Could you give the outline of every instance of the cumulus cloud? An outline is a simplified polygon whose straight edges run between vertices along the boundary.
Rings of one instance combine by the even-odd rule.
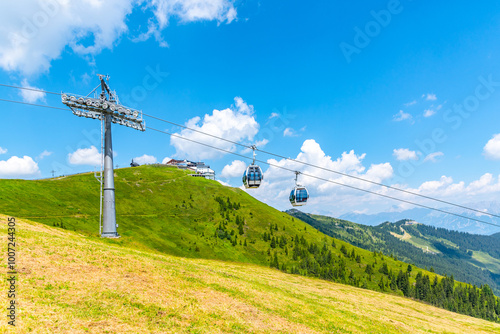
[[[399,149],[395,149],[393,150],[393,154],[396,159],[400,161],[414,160],[418,160],[418,156],[416,152],[405,148],[401,148]]]
[[[266,177],[260,187],[252,190],[251,194],[259,199],[283,209],[288,208],[287,201],[290,190],[293,188],[295,175],[289,171],[297,170],[303,173],[299,178],[299,182],[307,187],[311,195],[311,202],[308,209],[312,210],[317,209],[322,210],[326,208],[340,205],[351,206],[358,201],[348,202],[360,194],[339,184],[354,186],[364,189],[373,189],[375,185],[345,176],[284,159],[279,160],[269,159],[268,161],[271,165],[264,173]],[[325,153],[315,140],[309,139],[303,142],[300,152],[295,158],[296,160],[339,172],[365,178],[375,182],[380,182],[389,179],[393,176],[393,169],[390,163],[373,164],[366,167],[362,164],[367,154],[357,154],[352,150],[348,152],[343,152],[340,157],[335,159]],[[308,174],[317,176],[318,178],[307,177]],[[324,181],[329,180],[336,183]]]
[[[269,140],[264,138],[264,139],[256,141],[253,145],[254,145],[259,149],[261,149],[265,147],[269,142]],[[251,148],[246,148],[241,151],[242,154],[246,154],[253,151],[252,150]]]
[[[255,142],[255,146],[258,148],[262,148],[268,144],[269,142],[269,140],[264,138],[265,139],[260,140]]]
[[[433,101],[437,100],[437,98],[436,94],[435,94],[427,93],[429,94],[425,94],[421,97],[423,97],[428,101]]]
[[[213,110],[212,114],[206,114],[203,118],[195,117],[186,122],[187,127],[196,129],[202,132],[236,142],[252,142],[259,130],[259,126],[253,114],[253,106],[249,105],[240,98],[236,96],[235,101],[235,105],[223,110]],[[176,137],[171,137],[170,143],[175,147],[176,151],[175,156],[179,158],[186,158],[190,160],[202,160],[220,157],[225,154],[223,152]],[[229,151],[236,151],[235,144],[185,129],[176,134],[181,137],[205,143]]]
[[[132,11],[132,1],[123,1],[119,0],[101,1],[82,0],[72,1],[53,0],[44,2],[33,0],[21,2],[7,2],[0,13],[0,66],[6,71],[19,71],[24,74],[29,75],[48,70],[53,59],[59,58],[63,50],[68,47],[78,54],[96,54],[105,48],[111,48],[118,37],[126,31],[125,17]],[[84,44],[84,39],[93,41],[88,44]]]
[[[284,133],[283,131],[283,136],[286,137],[292,137],[297,136],[295,132],[296,131],[291,128],[285,128]]]
[[[500,134],[495,134],[486,144],[483,149],[483,154],[484,154],[486,158],[493,160],[500,160]]]
[[[217,179],[216,181],[217,181],[221,184],[228,187],[232,187],[230,184],[221,180]]]
[[[424,113],[423,116],[427,118],[428,117],[429,117],[433,116],[436,112],[434,110],[430,109],[426,109],[425,111],[424,109]]]
[[[432,193],[438,190],[440,190],[444,187],[452,184],[453,183],[453,179],[451,177],[443,176],[439,179],[441,180],[427,181],[422,183],[418,189],[420,193]]]
[[[153,164],[157,162],[157,161],[156,157],[149,155],[145,154],[141,156],[133,158],[134,162],[135,162],[141,165],[148,164]]]
[[[4,148],[0,147],[0,154],[4,154],[7,153],[8,150]]]
[[[22,158],[15,156],[13,156],[7,160],[0,161],[0,177],[4,178],[27,177],[32,177],[40,174],[40,171],[38,165],[32,158],[28,156],[24,156]]]
[[[311,212],[336,216],[349,212],[356,212],[375,213],[385,211],[397,211],[412,208],[410,204],[397,202],[377,195],[349,188],[342,185],[352,186],[380,194],[411,201],[415,201],[415,196],[362,181],[339,173],[347,174],[380,183],[386,184],[420,194],[460,203],[470,202],[472,195],[476,201],[487,200],[500,192],[500,177],[487,173],[476,180],[469,183],[462,181],[454,181],[452,177],[444,175],[436,180],[428,180],[415,187],[411,187],[405,184],[395,184],[390,182],[394,175],[393,169],[390,163],[386,162],[365,166],[364,161],[367,154],[356,154],[353,150],[344,152],[337,159],[327,155],[316,141],[310,139],[304,141],[300,151],[294,159],[338,172],[334,173],[285,159],[278,160],[270,158],[267,162],[271,165],[264,172],[266,177],[258,189],[253,189],[247,192],[258,199],[283,210],[290,208],[288,196],[295,183],[293,171],[300,171],[299,182],[307,187],[311,196],[308,202],[307,211]],[[437,204],[429,200],[419,199],[419,203],[435,206]],[[434,152],[434,158],[441,156],[440,152]],[[312,174],[318,178],[307,176]]]
[[[403,104],[407,107],[417,104],[417,102],[418,101],[414,100],[412,101],[411,101],[407,103]]]
[[[79,149],[72,153],[68,153],[68,160],[70,164],[77,165],[82,165],[101,166],[101,155],[95,146],[91,146],[90,148]]]
[[[473,196],[488,195],[486,198],[492,194],[500,191],[500,176],[495,178],[491,173],[486,173],[478,179],[471,182],[467,185],[464,181],[454,182],[453,177],[443,176],[438,180],[423,182],[418,188],[414,189],[409,188],[409,190],[425,195],[438,197],[439,198],[452,198],[456,202],[460,202],[460,199],[469,199]],[[482,198],[476,197],[477,201]]]
[[[445,155],[444,154],[443,152],[434,152],[429,154],[424,158],[424,162],[430,161],[431,162],[437,162],[437,158]]]
[[[226,22],[230,23],[237,18],[237,12],[232,1],[224,0],[152,0],[148,7],[152,8],[157,20],[158,27],[162,29],[168,25],[170,17],[175,16],[179,17],[184,22],[188,22],[208,20],[215,20],[220,23]]]
[[[26,79],[24,79],[21,84],[22,88],[23,87],[28,89],[20,90],[20,94],[24,102],[33,103],[37,102],[38,101],[45,101],[45,98],[46,94],[42,92],[36,90],[40,89],[29,85]]]
[[[49,156],[52,155],[53,152],[50,152],[46,150],[45,150],[36,158],[39,160],[45,159],[44,158]]]
[[[237,177],[241,177],[243,174],[247,166],[248,165],[244,162],[239,160],[234,160],[232,163],[225,166],[224,167],[220,175],[223,178],[229,179],[230,178]]]
[[[153,36],[164,45],[161,35],[162,30],[168,25],[171,17],[177,17],[184,23],[196,21],[215,20],[219,23],[225,22],[230,23],[236,19],[237,13],[232,1],[226,0],[153,0],[148,2],[140,0],[110,0],[106,1],[90,0],[50,0],[46,1],[28,0],[23,2],[9,1],[3,3],[0,13],[0,67],[7,71],[18,71],[26,75],[32,75],[48,70],[52,60],[59,58],[64,51],[71,50],[78,55],[96,55],[104,49],[111,49],[129,29],[127,19],[134,9],[140,9],[145,13],[146,21],[141,23],[139,29],[144,26],[146,30],[137,40],[145,40]]]
[[[408,113],[406,113],[402,110],[400,110],[397,114],[393,115],[393,120],[397,122],[407,120],[412,120],[412,115]]]
[[[165,157],[162,161],[162,164],[166,164],[167,163],[171,160],[173,160],[169,157]]]

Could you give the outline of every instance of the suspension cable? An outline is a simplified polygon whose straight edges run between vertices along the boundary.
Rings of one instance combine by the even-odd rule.
[[[290,161],[333,173],[358,180],[387,188],[393,190],[398,191],[423,198],[430,200],[457,207],[476,212],[493,217],[500,218],[500,215],[495,214],[483,211],[440,199],[385,184],[360,177],[319,166],[306,162],[290,158],[267,151],[256,148],[255,145],[247,145],[231,140],[195,129],[173,122],[149,114],[143,113],[144,116],[176,126],[195,132],[217,139],[224,141],[243,147],[251,149],[273,156]],[[0,99],[0,101],[9,102],[41,107],[65,110],[67,109],[43,105],[12,100]],[[62,95],[59,93],[51,92],[39,89],[16,86],[10,85],[0,84],[1,86],[19,89],[23,89],[57,95]],[[180,135],[179,137],[186,139]]]

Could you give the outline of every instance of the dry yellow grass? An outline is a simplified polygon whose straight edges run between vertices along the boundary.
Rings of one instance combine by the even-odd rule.
[[[75,233],[28,221],[17,220],[18,268],[20,281],[18,302],[20,306],[18,333],[269,333],[485,333],[500,332],[500,325],[450,312],[403,298],[314,279],[282,273],[278,271],[258,266],[209,260],[187,259],[111,246],[99,239],[84,237]],[[2,279],[6,272],[6,217],[0,217],[0,228],[2,247]],[[9,332],[4,315],[0,325],[1,332]],[[2,293],[2,306],[6,301],[6,294]]]

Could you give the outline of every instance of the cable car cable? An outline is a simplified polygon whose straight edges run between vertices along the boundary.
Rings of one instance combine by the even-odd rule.
[[[257,151],[286,160],[298,163],[308,166],[352,178],[361,181],[373,184],[416,196],[449,205],[476,212],[493,217],[500,218],[500,215],[490,213],[451,202],[432,197],[414,192],[367,179],[327,168],[319,166],[306,162],[290,158],[264,150],[256,148]],[[214,138],[247,148],[252,149],[252,146],[243,144],[195,129],[148,114],[144,113],[142,115],[148,117],[176,126]],[[0,84],[0,86],[21,89],[26,89],[34,91],[38,91],[51,94],[61,95],[61,93],[50,92],[38,89],[15,86]]]
[[[445,204],[476,212],[494,217],[500,218],[500,215],[489,213],[462,205],[432,197],[407,190],[388,185],[360,177],[319,166],[306,162],[290,158],[277,154],[257,148],[255,149],[258,151],[273,156],[290,161],[319,169],[355,179],[361,181],[384,187],[423,198],[439,202]],[[246,145],[214,135],[195,129],[159,118],[154,116],[143,113],[144,116],[159,120],[169,124],[177,126],[221,140],[247,148],[252,148],[252,146]]]
[[[51,106],[38,104],[12,100],[2,99],[0,97],[0,101],[7,102],[15,103],[20,104],[32,106],[47,108],[60,110],[67,111],[69,110],[67,108],[63,108]]]
[[[421,204],[387,195],[345,184],[306,173],[300,173],[303,175],[327,182],[350,188],[386,198],[391,199],[413,205],[451,215],[466,219],[472,220],[477,222],[499,227],[500,225],[488,222],[478,219],[455,213]],[[176,137],[211,148],[247,159],[253,159],[238,153],[223,149],[207,144],[164,131],[149,127],[150,130]],[[41,107],[59,110],[67,111],[67,109],[56,107],[25,102],[2,99],[0,101],[22,104],[25,105]],[[292,172],[296,170],[291,169],[264,161],[256,159],[256,161],[269,165],[269,166],[278,168]],[[471,209],[471,210],[480,212],[482,211]],[[483,214],[487,214],[486,212],[482,212]]]
[[[317,179],[323,181],[328,182],[353,189],[379,196],[413,205],[428,209],[455,216],[471,220],[490,225],[500,227],[500,225],[493,223],[459,214],[421,204],[387,195],[382,194],[369,190],[356,187],[320,177],[311,174],[300,172],[302,175]],[[147,128],[150,130],[165,134],[182,139],[195,143],[218,150],[226,153],[231,154],[247,159],[253,159],[238,153],[227,150],[208,144],[203,143],[198,141],[183,137],[179,135],[170,133],[166,131],[156,129],[148,126]],[[289,171],[295,173],[296,171],[292,169],[274,164],[264,161],[256,159],[255,161],[274,167]]]
[[[406,190],[374,181],[348,174],[326,168],[305,162],[290,158],[277,154],[256,148],[256,150],[266,154],[290,161],[302,164],[348,177],[373,184],[420,197],[472,211],[493,217],[500,218],[500,215],[494,214],[451,202]],[[247,148],[253,148],[249,145],[246,145],[211,134],[166,120],[149,114],[143,113],[143,115],[163,122],[177,126],[224,141]],[[2,86],[19,89],[24,89],[57,95],[61,95],[61,93],[56,93],[43,90],[10,85],[0,84]],[[55,109],[66,110],[67,109],[17,101],[2,99],[0,101],[16,103]],[[180,136],[178,137],[186,139],[185,137]]]
[[[26,90],[41,92],[49,94],[57,95],[61,95],[61,93],[52,92],[43,90],[42,89],[27,87],[13,86],[15,85],[0,84],[0,86],[11,88]]]

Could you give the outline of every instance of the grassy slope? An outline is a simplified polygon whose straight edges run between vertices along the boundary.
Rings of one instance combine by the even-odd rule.
[[[273,233],[277,236],[285,236],[289,239],[297,235],[302,236],[310,243],[315,243],[321,248],[324,242],[331,248],[332,239],[305,223],[260,202],[239,189],[222,186],[217,182],[188,176],[185,171],[169,167],[142,166],[117,170],[115,178],[117,217],[121,238],[117,240],[107,240],[111,244],[124,245],[143,250],[154,250],[169,254],[187,257],[226,260],[258,264],[267,266],[271,260],[267,253],[270,243],[262,241],[262,234],[269,231],[270,224],[278,224],[279,230]],[[63,223],[66,228],[88,235],[95,235],[98,230],[98,185],[92,173],[61,178],[35,181],[17,180],[0,180],[0,213],[27,218],[50,225]],[[229,240],[221,240],[214,237],[217,226],[223,219],[219,213],[219,205],[215,200],[215,196],[230,197],[232,202],[240,202],[242,207],[231,215],[232,222],[227,227],[238,231],[233,219],[237,214],[245,219],[245,233],[239,240],[247,239],[248,246],[232,246]],[[359,277],[368,277],[364,273],[367,264],[376,264],[376,269],[372,279],[367,281],[367,287],[377,290],[381,275],[377,270],[384,261],[396,273],[400,270],[406,270],[407,264],[394,260],[390,257],[374,258],[371,252],[355,247],[362,260],[361,265],[346,257],[347,268]],[[277,252],[281,263],[286,262],[289,268],[298,262],[293,262],[291,252],[286,257],[284,249],[276,248],[271,253]],[[353,247],[347,243],[336,240],[336,248],[331,251],[340,257],[340,248],[343,244],[351,251]],[[413,282],[419,270],[414,270],[409,282]],[[435,274],[422,270],[433,279]]]
[[[117,220],[122,238],[114,242],[121,244],[134,244],[138,247],[146,247],[173,254],[190,257],[202,257],[260,263],[266,260],[264,256],[251,247],[247,250],[243,249],[234,250],[228,243],[219,242],[215,244],[216,239],[206,240],[215,233],[216,222],[221,221],[218,211],[218,205],[213,198],[217,196],[230,196],[233,201],[242,201],[243,208],[239,213],[247,217],[247,224],[264,227],[271,221],[284,221],[286,215],[259,203],[260,212],[252,218],[249,213],[257,201],[240,190],[224,187],[218,183],[199,178],[188,177],[186,172],[172,168],[162,168],[146,166],[138,168],[128,168],[115,171]],[[9,195],[0,197],[0,212],[31,219],[50,225],[63,223],[66,228],[94,234],[98,233],[98,216],[99,212],[98,195],[99,187],[92,174],[82,174],[59,179],[34,181],[12,180],[0,180],[1,192]],[[260,238],[252,229],[247,236],[249,240]],[[299,230],[294,225],[288,217],[286,224],[293,230]],[[195,251],[195,243],[200,249],[199,253]]]
[[[474,251],[473,254],[473,259],[476,260],[485,268],[496,274],[500,274],[500,260],[493,257],[487,253],[478,251]]]
[[[425,236],[420,234],[419,236],[411,235],[411,238],[404,240],[419,248],[424,250],[428,247],[429,250],[438,253],[442,253],[431,245],[435,242],[440,242],[452,248],[458,249],[459,247],[454,243],[446,239],[429,236]],[[500,260],[493,257],[487,253],[479,251],[473,251],[473,255],[472,257],[474,261],[468,261],[468,263],[480,268],[484,268],[490,271],[495,274],[500,274]]]
[[[109,241],[28,221],[17,220],[20,280],[18,301],[21,305],[20,324],[16,332],[57,333],[240,333],[490,333],[500,331],[500,325],[446,311],[407,299],[320,280],[282,273],[276,270],[250,264],[242,264],[212,260],[181,258],[150,251],[142,251],[111,244]],[[0,217],[1,255],[6,254],[6,217]],[[6,331],[6,321],[0,321],[0,330]],[[4,257],[2,258],[2,278],[6,270]]]

